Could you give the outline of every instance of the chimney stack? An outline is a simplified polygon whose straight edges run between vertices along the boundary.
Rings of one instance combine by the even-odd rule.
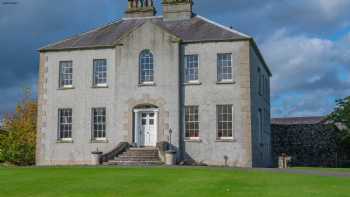
[[[167,21],[186,20],[191,19],[193,15],[192,8],[193,3],[192,0],[163,0],[163,12],[164,20]]]
[[[147,17],[154,16],[155,16],[156,12],[156,10],[154,6],[153,0],[128,0],[128,8],[126,12],[125,13],[126,18]]]

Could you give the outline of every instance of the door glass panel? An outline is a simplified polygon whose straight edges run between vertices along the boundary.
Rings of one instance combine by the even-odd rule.
[[[150,119],[149,122],[150,125],[154,125],[154,119]]]
[[[147,114],[146,113],[142,113],[142,117],[147,117]]]
[[[142,125],[146,125],[146,119],[142,119]]]
[[[154,117],[154,113],[150,113],[149,115],[150,117]]]

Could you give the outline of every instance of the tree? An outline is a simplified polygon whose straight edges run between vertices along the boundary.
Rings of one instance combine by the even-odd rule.
[[[328,119],[335,123],[337,126],[339,130],[338,136],[337,137],[339,153],[342,157],[350,157],[350,97],[348,97],[343,99],[337,100],[337,104],[335,109],[334,112],[329,115]]]
[[[31,94],[27,91],[25,95],[23,100],[19,103],[17,105],[15,113],[6,115],[4,121],[4,128],[9,131],[8,135],[5,135],[0,138],[0,147],[1,151],[0,160],[16,165],[31,165],[35,164],[35,157],[36,135],[37,109],[37,102],[29,98]]]

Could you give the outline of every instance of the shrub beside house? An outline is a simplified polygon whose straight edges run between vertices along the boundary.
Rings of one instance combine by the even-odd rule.
[[[0,128],[0,141],[1,143],[1,138],[6,135],[7,135],[8,131],[7,131],[4,129]],[[3,162],[2,154],[2,150],[0,145],[0,163]]]
[[[272,120],[272,135],[273,153],[274,163],[277,164],[278,157],[284,154],[286,154],[292,157],[291,166],[312,166],[335,167],[339,166],[337,150],[337,136],[338,130],[334,125],[327,122],[325,117],[299,117],[297,118],[278,118]]]

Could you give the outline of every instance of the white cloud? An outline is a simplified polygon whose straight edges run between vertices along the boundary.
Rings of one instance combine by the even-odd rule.
[[[344,42],[345,38],[335,41],[302,35],[291,35],[285,30],[279,30],[272,36],[264,41],[261,46],[264,55],[271,68],[274,75],[271,82],[272,94],[272,98],[274,102],[274,107],[273,111],[275,116],[290,116],[303,114],[306,115],[323,115],[330,112],[334,105],[334,99],[344,97],[350,94],[350,80],[342,80],[339,75],[348,69],[350,64],[349,53],[350,49],[350,45]]]
[[[335,18],[340,14],[346,9],[348,9],[350,5],[350,1],[348,0],[313,0],[314,5],[315,4],[319,4],[321,9],[326,16],[331,19]]]

